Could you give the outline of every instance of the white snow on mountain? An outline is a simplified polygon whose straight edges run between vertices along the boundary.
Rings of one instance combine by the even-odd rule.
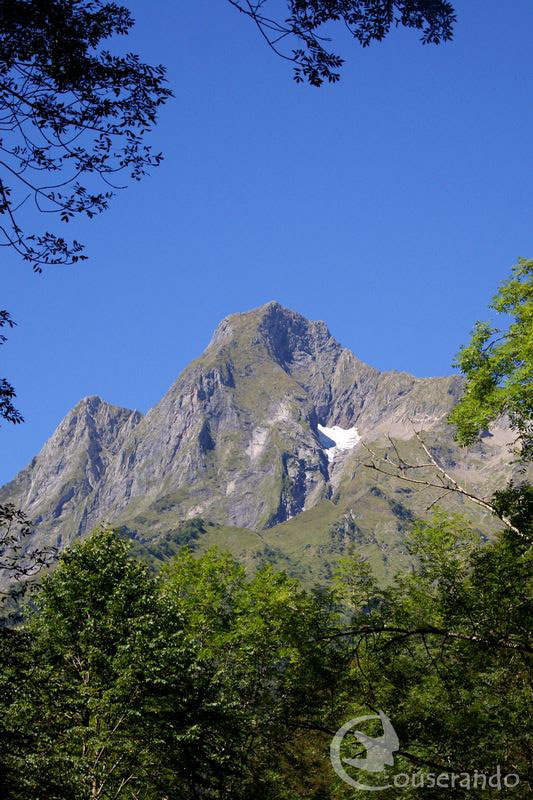
[[[318,424],[318,437],[321,445],[326,452],[327,457],[330,462],[333,461],[337,454],[344,450],[351,449],[361,440],[356,427],[348,429],[344,429],[339,426],[326,427]]]

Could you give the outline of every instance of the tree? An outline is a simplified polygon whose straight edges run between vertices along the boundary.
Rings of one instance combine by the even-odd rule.
[[[150,167],[158,166],[163,155],[153,153],[143,141],[156,122],[158,109],[173,94],[165,84],[165,68],[144,64],[136,54],[114,55],[101,44],[114,35],[126,35],[135,22],[126,7],[102,0],[0,0],[0,246],[13,249],[38,272],[51,264],[73,264],[86,257],[78,240],[69,241],[55,229],[42,231],[28,230],[24,214],[30,201],[38,211],[64,223],[81,216],[91,218],[107,209],[121,175],[139,181]],[[343,21],[357,41],[366,46],[385,37],[393,25],[420,29],[423,43],[450,40],[455,20],[453,8],[447,0],[312,0],[287,0],[289,15],[284,21],[264,14],[268,0],[228,0],[236,9],[252,19],[273,50],[295,64],[295,79],[317,85],[338,80],[342,58],[326,51],[319,29],[330,21]],[[0,383],[0,416],[17,423],[23,419],[11,402],[16,392],[4,378]],[[280,51],[280,41],[295,38],[299,46],[289,55]],[[7,311],[1,311],[0,324],[13,324]]]
[[[429,511],[451,493],[457,495],[495,515],[509,530],[531,543],[533,539],[533,531],[531,525],[533,500],[531,487],[527,484],[515,486],[512,480],[508,486],[493,493],[491,497],[481,496],[460,483],[451,473],[441,465],[424,439],[420,431],[414,430],[414,434],[419,444],[423,460],[407,461],[402,454],[400,444],[389,436],[388,439],[390,447],[372,448],[362,441],[362,446],[370,456],[370,460],[359,462],[366,468],[411,484],[439,493],[429,501],[425,511]]]
[[[3,796],[16,800],[32,797],[36,800],[123,800],[212,796],[203,789],[217,784],[227,770],[226,737],[230,719],[221,724],[219,681],[204,662],[200,670],[197,651],[185,630],[182,611],[168,598],[158,593],[156,581],[139,561],[129,558],[128,546],[111,531],[102,529],[63,554],[55,571],[45,579],[35,601],[36,609],[21,630],[10,633],[16,642],[1,659],[0,682],[7,692],[0,701],[0,759],[5,783]]]
[[[28,620],[19,629],[1,632],[4,646],[0,655],[0,777],[0,792],[11,800],[145,800],[190,798],[288,800],[298,796],[290,786],[310,780],[304,767],[316,763],[323,767],[327,743],[322,740],[318,759],[313,721],[334,714],[336,675],[342,676],[343,643],[323,637],[337,619],[330,595],[308,595],[296,581],[267,567],[250,580],[232,557],[212,551],[195,560],[186,549],[156,578],[138,561],[129,556],[129,546],[110,530],[97,530],[85,541],[64,552],[55,571],[44,580]]]
[[[437,512],[432,521],[415,525],[409,545],[416,564],[410,574],[398,575],[390,587],[380,587],[368,566],[356,558],[346,559],[339,580],[340,594],[351,609],[350,625],[337,635],[347,637],[355,655],[346,685],[347,719],[382,708],[392,721],[400,742],[395,771],[478,775],[477,789],[464,783],[448,790],[447,797],[499,797],[502,792],[482,786],[499,764],[502,774],[518,774],[521,783],[511,796],[518,798],[529,796],[532,777],[527,733],[533,707],[533,695],[530,682],[533,654],[531,623],[533,612],[531,548],[511,532],[505,532],[493,543],[486,546],[464,520]],[[430,791],[421,789],[419,784],[397,792],[396,797],[433,797]],[[372,777],[364,773],[363,783],[372,783]]]
[[[465,391],[461,399],[450,414],[450,421],[456,425],[457,439],[463,445],[472,444],[497,418],[507,415],[512,429],[516,432],[521,461],[533,460],[533,261],[521,258],[512,269],[512,276],[502,284],[490,305],[499,314],[511,317],[507,327],[499,328],[487,322],[476,322],[470,342],[461,348],[455,362],[466,379]]]
[[[12,248],[38,272],[47,264],[71,264],[82,258],[83,246],[75,240],[69,242],[59,234],[49,230],[39,233],[26,231],[21,216],[28,200],[41,212],[66,222],[81,215],[91,218],[107,208],[120,176],[126,174],[133,180],[140,180],[149,168],[160,164],[162,155],[153,153],[143,140],[156,121],[158,109],[172,94],[165,85],[164,67],[144,64],[136,54],[114,55],[100,45],[113,34],[125,35],[134,23],[131,13],[122,6],[100,0],[41,0],[37,3],[20,0],[1,0],[0,25],[0,230],[2,246]]]
[[[271,16],[268,10],[274,4],[268,0],[228,0],[237,10],[251,19],[268,45],[276,54],[294,65],[294,79],[300,83],[306,81],[317,88],[325,81],[332,83],[338,81],[344,59],[325,48],[330,39],[320,34],[321,29],[329,23],[342,22],[353,38],[366,48],[374,41],[382,41],[392,28],[402,26],[421,31],[421,42],[437,44],[451,39],[456,18],[453,5],[445,0],[286,0],[287,13],[273,11]],[[293,49],[283,49],[283,45],[293,40],[297,46]]]
[[[319,742],[320,757],[316,758],[309,740],[325,732],[316,730],[317,723],[335,716],[335,687],[343,673],[344,646],[323,636],[336,622],[336,609],[328,592],[312,596],[297,581],[267,565],[249,579],[243,567],[229,555],[212,550],[197,558],[185,549],[162,572],[162,592],[173,599],[182,612],[193,647],[200,649],[202,669],[218,676],[225,718],[226,746],[233,768],[224,772],[224,786],[217,787],[221,797],[242,798],[291,798],[299,796],[290,792],[297,783],[311,780],[305,769],[323,767],[327,743]]]
[[[130,12],[123,6],[101,0],[40,0],[39,4],[20,0],[2,0],[0,20],[0,223],[1,246],[13,248],[39,272],[45,264],[70,264],[84,258],[82,245],[74,239],[71,243],[55,231],[28,232],[21,216],[29,200],[40,211],[66,222],[78,216],[92,217],[107,208],[120,174],[138,181],[150,167],[159,165],[162,155],[153,153],[143,140],[156,121],[158,108],[173,94],[165,85],[164,67],[144,64],[136,54],[114,55],[101,44],[114,35],[126,35],[135,22]],[[294,64],[296,79],[317,86],[338,80],[343,59],[324,48],[327,41],[319,32],[329,22],[343,22],[356,40],[364,46],[383,39],[395,25],[420,30],[422,43],[437,43],[451,39],[455,20],[454,7],[445,0],[312,0],[287,0],[288,17],[268,16],[268,0],[228,0],[238,11],[251,18],[273,50]],[[296,40],[297,48],[287,53],[280,50],[282,41]]]

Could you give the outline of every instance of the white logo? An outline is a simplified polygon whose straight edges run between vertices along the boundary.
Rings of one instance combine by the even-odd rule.
[[[418,771],[412,773],[402,772],[391,775],[392,783],[384,785],[368,785],[360,783],[348,774],[342,763],[370,773],[382,772],[386,766],[394,766],[393,753],[399,750],[399,739],[389,719],[382,710],[378,713],[351,719],[337,731],[330,745],[330,757],[333,768],[343,781],[354,788],[364,791],[378,791],[390,788],[405,788],[409,786],[416,788],[453,788],[457,786],[468,790],[489,787],[497,790],[515,788],[520,782],[520,776],[515,773],[502,774],[501,768],[498,764],[494,773],[473,771],[458,773],[445,771],[438,773]],[[340,752],[345,736],[349,733],[363,745],[366,751],[366,757],[342,758]],[[371,720],[380,720],[383,728],[383,736],[373,737],[359,730],[352,730],[359,724]]]
[[[377,713],[352,719],[343,725],[336,733],[330,745],[330,755],[332,766],[341,779],[354,788],[369,791],[377,791],[390,788],[391,784],[380,786],[369,786],[356,781],[345,770],[343,763],[368,772],[380,772],[384,770],[385,765],[392,766],[394,762],[393,753],[399,749],[399,741],[396,733],[389,719],[382,710]],[[365,747],[367,754],[365,758],[341,758],[340,751],[342,743],[346,735],[357,725],[363,722],[376,719],[381,720],[384,733],[381,737],[371,737],[358,730],[353,730],[353,735]]]

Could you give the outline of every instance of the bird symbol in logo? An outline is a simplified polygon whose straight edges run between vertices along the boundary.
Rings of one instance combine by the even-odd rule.
[[[394,762],[393,752],[397,751],[399,747],[399,740],[395,731],[388,717],[380,710],[377,715],[372,715],[360,718],[355,721],[355,724],[371,719],[380,719],[382,723],[384,732],[383,736],[379,737],[371,737],[358,730],[354,730],[353,734],[365,747],[367,751],[367,758],[343,758],[344,762],[352,766],[371,772],[379,772],[383,770],[385,765],[393,766]]]
[[[399,749],[399,739],[389,719],[382,710],[375,714],[355,718],[344,724],[337,732],[332,740],[330,748],[331,764],[341,779],[355,788],[367,791],[377,791],[383,789],[390,788],[390,785],[382,786],[367,786],[359,783],[346,772],[344,764],[369,772],[380,772],[384,770],[385,765],[392,766],[394,762],[393,753]],[[367,752],[366,757],[356,758],[345,758],[341,757],[340,751],[343,740],[349,732],[364,746]],[[352,730],[362,722],[375,719],[380,720],[383,727],[383,735],[378,737],[371,737],[359,730]]]

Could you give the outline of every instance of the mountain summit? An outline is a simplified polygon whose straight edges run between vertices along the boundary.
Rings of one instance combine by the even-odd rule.
[[[248,529],[267,549],[281,546],[299,526],[302,549],[309,545],[317,558],[327,544],[316,544],[316,536],[330,537],[335,524],[357,536],[378,537],[397,541],[409,519],[421,510],[408,487],[375,487],[376,478],[361,464],[362,442],[380,444],[388,434],[403,442],[412,451],[414,429],[422,429],[437,443],[441,456],[474,481],[482,460],[502,470],[506,453],[489,439],[467,454],[455,446],[446,418],[461,392],[461,377],[419,378],[397,371],[381,372],[363,363],[332,337],[325,322],[313,322],[273,301],[254,310],[227,316],[217,327],[205,352],[188,366],[160,402],[145,415],[110,405],[96,397],[85,398],[69,413],[33,461],[0,491],[0,502],[13,501],[35,521],[37,535],[48,543],[64,545],[104,520],[120,525],[132,536],[146,540],[182,530],[184,521],[199,518],[207,525]],[[235,535],[234,550],[245,540]],[[264,544],[277,536],[277,545]],[[310,538],[305,542],[304,523]]]

